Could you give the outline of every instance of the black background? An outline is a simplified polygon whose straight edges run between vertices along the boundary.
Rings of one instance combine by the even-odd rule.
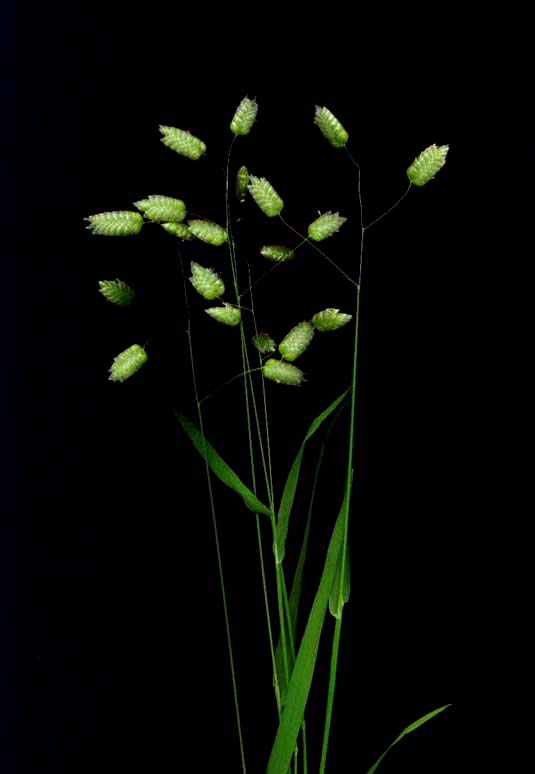
[[[494,531],[482,492],[492,458],[491,397],[485,388],[492,336],[492,284],[498,269],[482,246],[484,178],[474,172],[473,148],[485,116],[478,72],[452,84],[447,59],[442,70],[409,63],[410,48],[361,47],[367,32],[336,25],[293,26],[284,14],[219,15],[206,7],[172,15],[152,10],[35,11],[18,25],[18,123],[6,147],[17,152],[18,215],[10,286],[8,351],[18,352],[7,405],[14,438],[7,466],[6,567],[8,583],[6,659],[16,655],[16,671],[7,669],[4,750],[5,771],[240,770],[220,596],[203,465],[172,417],[172,405],[195,417],[178,242],[154,226],[124,241],[90,235],[82,218],[98,211],[131,208],[132,202],[154,192],[184,198],[190,211],[224,223],[224,173],[232,113],[243,96],[257,97],[260,108],[254,131],[234,144],[231,171],[242,165],[271,180],[285,201],[284,218],[302,232],[319,211],[339,210],[349,221],[324,249],[352,275],[359,259],[356,171],[343,151],[331,149],[312,123],[314,104],[327,105],[350,131],[350,151],[361,164],[365,223],[393,204],[406,187],[405,168],[426,145],[450,143],[449,162],[432,184],[411,191],[404,203],[366,235],[360,334],[356,477],[351,528],[352,594],[344,620],[330,758],[330,770],[364,772],[400,729],[434,707],[452,702],[449,712],[406,740],[382,764],[387,771],[465,771],[468,718],[485,698],[486,674],[480,652],[491,641],[499,571],[489,578]],[[236,497],[215,485],[249,771],[263,771],[276,725],[256,549],[255,520]],[[311,420],[344,389],[350,376],[351,326],[315,341],[301,361],[309,381],[299,389],[268,386],[277,490]],[[307,246],[293,263],[274,272],[255,294],[257,318],[276,338],[323,306],[353,310],[352,287]],[[190,296],[190,316],[201,396],[241,370],[234,331],[218,327],[202,313],[203,301]],[[238,380],[205,404],[208,437],[245,479],[249,475],[241,384]],[[304,609],[310,606],[340,495],[347,439],[341,429],[333,438],[314,528]],[[248,201],[235,210],[237,247],[256,277],[266,267],[254,249],[265,241],[293,243],[293,237]],[[328,618],[308,716],[311,757],[320,749],[332,619]],[[194,164],[160,144],[159,123],[187,128],[207,142],[208,155]],[[147,344],[148,364],[128,383],[111,384],[106,373],[113,357],[132,343]],[[127,312],[104,302],[97,281],[117,277],[133,284],[141,296]],[[200,244],[180,247],[184,260],[200,260],[228,275],[225,251]],[[292,526],[303,526],[311,465],[307,459],[305,484]],[[289,545],[288,572],[299,544],[295,536]]]

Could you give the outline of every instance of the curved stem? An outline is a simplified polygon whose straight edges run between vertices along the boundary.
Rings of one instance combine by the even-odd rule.
[[[410,182],[408,187],[401,197],[389,208],[365,227],[366,230],[370,228],[381,220],[394,210],[403,200],[407,195],[411,189],[412,185],[412,182]]]

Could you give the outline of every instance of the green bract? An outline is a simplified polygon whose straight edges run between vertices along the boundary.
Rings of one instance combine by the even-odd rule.
[[[315,314],[312,318],[311,322],[315,329],[320,332],[332,331],[340,328],[348,323],[352,319],[352,315],[340,312],[339,309],[332,308],[328,308]]]
[[[230,326],[235,326],[239,324],[241,319],[241,312],[239,308],[226,304],[224,306],[218,307],[214,307],[206,309],[206,313],[212,317],[217,321]]]
[[[248,135],[255,121],[258,109],[256,101],[245,97],[240,103],[230,124],[231,131],[236,135]]]
[[[256,177],[251,175],[248,189],[259,208],[269,217],[273,217],[279,215],[282,210],[284,205],[282,200],[273,187],[265,178]]]
[[[109,380],[114,381],[123,382],[139,370],[147,359],[147,355],[144,349],[139,344],[134,344],[115,357],[110,368],[110,373]]]
[[[192,261],[190,265],[192,271],[192,275],[189,279],[196,291],[207,300],[212,300],[223,295],[225,288],[224,283],[216,272],[209,268],[204,267]]]
[[[177,222],[183,221],[186,216],[186,208],[184,202],[181,200],[166,196],[158,195],[151,195],[146,199],[137,201],[133,204],[146,215],[145,216],[156,222],[162,222],[166,221]]]
[[[284,338],[279,345],[279,351],[285,360],[292,361],[298,358],[308,347],[314,335],[314,329],[310,322],[305,321],[300,323],[290,330],[290,331]]]
[[[348,220],[336,213],[327,212],[311,223],[308,228],[308,234],[311,239],[315,241],[321,241],[331,236],[338,231],[341,226]]]
[[[218,247],[228,241],[228,233],[224,228],[213,222],[206,220],[189,220],[187,225],[188,225],[191,232],[196,238],[204,242]]]
[[[430,181],[445,164],[447,154],[449,149],[449,145],[437,146],[433,144],[424,150],[413,162],[407,170],[407,175],[409,179],[414,185],[421,186]]]
[[[99,292],[110,302],[122,307],[130,306],[136,295],[135,290],[124,282],[118,279],[116,280],[111,280],[99,281]]]
[[[199,159],[206,151],[206,145],[198,138],[187,131],[173,127],[160,125],[159,130],[164,135],[161,140],[165,145],[181,155],[190,159],[195,160]]]
[[[141,213],[130,211],[111,211],[94,214],[84,219],[90,222],[88,227],[94,234],[102,235],[121,236],[126,236],[138,234],[141,230],[143,223],[143,219]]]
[[[294,386],[300,385],[304,380],[304,374],[300,369],[287,362],[271,358],[263,365],[262,370],[265,377],[278,383]]]
[[[281,262],[289,260],[295,257],[295,253],[292,249],[278,245],[265,245],[260,250],[261,255],[275,262]]]
[[[316,106],[314,122],[319,128],[322,133],[332,146],[336,148],[344,147],[348,140],[348,134],[342,125],[334,115],[325,107]]]

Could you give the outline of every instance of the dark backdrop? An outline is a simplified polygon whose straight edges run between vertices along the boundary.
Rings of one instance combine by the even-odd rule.
[[[399,208],[366,234],[360,336],[356,477],[351,521],[352,595],[345,612],[331,748],[331,770],[364,772],[404,725],[437,706],[451,702],[449,713],[404,741],[383,765],[387,771],[459,771],[468,714],[485,681],[478,650],[490,627],[486,545],[492,536],[481,494],[490,431],[486,422],[490,399],[482,389],[489,347],[488,289],[496,270],[477,247],[484,224],[473,152],[482,115],[470,73],[460,91],[444,71],[409,65],[403,45],[385,50],[386,40],[363,52],[364,30],[349,30],[344,24],[295,26],[280,11],[224,16],[205,7],[181,15],[139,10],[35,11],[18,25],[19,110],[16,136],[19,207],[10,324],[16,334],[5,345],[19,348],[10,402],[18,407],[15,443],[9,456],[12,524],[5,564],[15,582],[6,618],[18,667],[7,675],[14,699],[6,713],[5,754],[13,770],[35,772],[239,769],[221,605],[203,465],[172,417],[173,406],[195,417],[186,331],[187,320],[178,242],[154,226],[127,240],[91,236],[82,218],[98,211],[131,208],[132,202],[154,192],[182,197],[191,211],[224,223],[224,173],[232,112],[245,94],[259,99],[258,121],[251,135],[234,144],[230,175],[242,164],[271,180],[285,200],[284,218],[302,232],[319,211],[339,210],[349,221],[324,247],[352,275],[358,260],[357,172],[343,151],[331,149],[312,123],[314,104],[327,105],[349,129],[351,154],[361,162],[365,223],[395,203],[406,187],[405,168],[426,145],[450,143],[449,162],[434,182],[412,192]],[[250,771],[263,771],[276,724],[256,550],[255,517],[217,483],[215,487]],[[309,423],[346,385],[350,375],[351,329],[316,339],[301,362],[309,381],[298,389],[268,385],[277,490]],[[325,305],[353,310],[352,287],[309,247],[302,247],[296,260],[259,284],[255,298],[259,322],[277,337]],[[189,297],[200,394],[206,394],[240,370],[236,334],[204,318],[202,299]],[[246,479],[248,473],[242,387],[239,379],[206,403],[207,435]],[[309,589],[318,581],[330,528],[339,504],[347,438],[340,428],[330,445],[312,538]],[[255,249],[265,241],[294,243],[281,224],[268,222],[249,201],[235,208],[238,249],[256,277],[266,267]],[[332,619],[328,618],[308,722],[312,755],[319,751]],[[159,123],[187,128],[207,142],[207,157],[194,164],[160,144]],[[106,380],[112,357],[135,341],[147,345],[149,360],[140,373],[122,385]],[[98,293],[98,280],[120,277],[136,287],[140,297],[131,311],[112,307]],[[224,248],[180,246],[183,259],[204,261],[229,277]],[[292,526],[303,526],[312,464],[306,459],[304,485]],[[292,537],[287,560],[290,570],[299,543]]]

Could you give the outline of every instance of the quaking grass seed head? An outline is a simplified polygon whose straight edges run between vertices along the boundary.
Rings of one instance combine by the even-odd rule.
[[[193,135],[188,131],[168,126],[160,125],[159,130],[163,136],[161,139],[162,143],[179,154],[192,160],[198,160],[206,151],[206,144]]]
[[[256,119],[258,108],[256,100],[245,97],[240,103],[234,115],[230,125],[231,131],[236,135],[248,135]]]
[[[111,236],[127,236],[139,234],[143,225],[143,217],[139,212],[127,211],[111,211],[94,214],[85,218],[90,224],[86,227],[91,230],[93,234]]]
[[[136,296],[136,293],[134,289],[123,281],[118,279],[114,280],[109,280],[99,281],[99,292],[110,302],[121,307],[126,307],[130,305]]]
[[[299,357],[308,347],[314,335],[314,329],[310,322],[306,321],[300,323],[290,330],[289,332],[279,344],[279,351],[283,358],[288,361],[293,361]]]
[[[182,200],[166,196],[158,195],[149,195],[148,198],[134,202],[134,206],[144,213],[146,217],[156,222],[182,222],[186,216],[186,207]]]
[[[437,173],[446,163],[446,157],[449,149],[449,145],[437,146],[433,144],[425,149],[413,162],[407,170],[407,177],[415,186],[422,186],[434,178]]]
[[[260,254],[272,261],[277,262],[282,262],[290,260],[295,257],[295,253],[292,249],[279,245],[265,245],[260,250]]]
[[[167,223],[162,223],[161,225],[167,232],[184,240],[190,240],[194,238],[188,225],[184,223],[169,222]]]
[[[272,353],[276,351],[276,344],[272,337],[268,334],[264,332],[260,332],[252,337],[253,344],[258,351],[262,354]]]
[[[347,324],[352,318],[352,314],[342,313],[339,309],[333,308],[328,308],[313,315],[311,322],[315,329],[319,332],[324,332],[336,330]]]
[[[248,188],[249,179],[249,175],[248,170],[246,166],[242,166],[238,171],[236,179],[236,196],[239,201],[242,202],[245,200]]]
[[[223,281],[216,272],[209,268],[204,267],[197,263],[192,261],[190,265],[191,267],[192,275],[189,279],[195,289],[201,296],[207,300],[212,300],[223,295],[225,288]]]
[[[144,349],[139,344],[134,344],[115,357],[109,370],[110,373],[109,380],[118,382],[122,382],[129,378],[138,371],[147,359],[147,355]]]
[[[269,358],[262,367],[263,376],[277,383],[293,386],[299,386],[305,381],[303,372],[298,368],[285,361]]]
[[[248,190],[256,203],[262,211],[269,217],[274,217],[280,214],[284,205],[283,201],[269,182],[264,178],[256,177],[251,175],[249,178]]]
[[[323,135],[333,147],[338,148],[344,147],[348,140],[349,135],[340,122],[332,113],[332,112],[325,107],[316,106],[314,122],[319,128]]]
[[[308,237],[314,241],[321,241],[335,234],[346,221],[347,219],[339,215],[339,213],[333,213],[329,211],[318,218],[308,226]]]
[[[230,326],[237,326],[241,320],[241,313],[240,309],[225,303],[223,306],[209,308],[204,311],[218,322]]]
[[[208,244],[215,246],[219,246],[228,241],[228,233],[223,227],[211,221],[205,220],[189,220],[188,224],[191,234],[198,239]]]

